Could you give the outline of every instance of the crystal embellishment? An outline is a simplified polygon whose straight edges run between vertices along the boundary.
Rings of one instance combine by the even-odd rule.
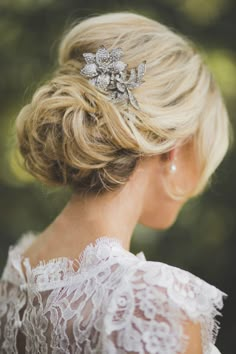
[[[87,64],[81,69],[80,73],[84,76],[88,78],[90,83],[97,87],[100,91],[109,95],[109,99],[115,102],[127,101],[136,109],[140,110],[140,107],[131,90],[139,86],[144,82],[143,78],[146,68],[146,60],[139,64],[137,68],[127,69],[127,64],[120,60],[123,54],[122,48],[113,48],[110,53],[102,44],[95,54],[91,53],[83,53],[83,56]]]

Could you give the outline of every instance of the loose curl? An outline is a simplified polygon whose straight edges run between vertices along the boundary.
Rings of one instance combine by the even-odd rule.
[[[50,186],[70,186],[76,193],[85,194],[89,193],[93,194],[116,190],[128,181],[140,159],[146,156],[165,154],[178,144],[182,144],[192,136],[195,140],[197,153],[202,171],[199,183],[193,195],[199,194],[204,188],[227,151],[229,143],[229,121],[223,100],[215,81],[199,55],[188,41],[158,22],[137,14],[126,12],[119,12],[90,17],[73,26],[64,35],[59,47],[59,65],[48,82],[36,90],[31,102],[22,108],[16,120],[17,139],[20,152],[23,156],[24,166],[33,176]],[[145,82],[134,91],[142,111],[137,111],[131,106],[128,111],[124,103],[112,103],[79,73],[84,63],[82,52],[94,52],[103,44],[109,51],[116,47],[121,47],[124,53],[123,60],[131,67],[135,67],[144,60],[148,61],[145,76]],[[129,118],[132,112],[133,119]]]

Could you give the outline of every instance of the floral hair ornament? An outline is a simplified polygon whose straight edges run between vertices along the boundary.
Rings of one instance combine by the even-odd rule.
[[[132,94],[131,90],[141,85],[144,81],[142,79],[146,69],[146,60],[137,66],[137,68],[132,68],[128,74],[127,69],[127,64],[120,60],[120,59],[123,54],[122,48],[113,48],[110,53],[102,44],[95,54],[91,53],[83,53],[83,56],[87,64],[81,69],[80,73],[85,77],[89,78],[89,82],[96,86],[99,90],[108,94],[113,102],[118,102],[125,101],[131,104],[135,109],[141,110],[136,98]]]

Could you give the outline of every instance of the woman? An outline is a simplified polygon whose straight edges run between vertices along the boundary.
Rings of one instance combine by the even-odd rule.
[[[40,233],[30,231],[23,235],[15,246],[10,246],[8,260],[1,278],[0,329],[1,353],[189,353],[219,353],[214,345],[219,327],[216,317],[223,305],[225,293],[190,273],[163,263],[147,261],[143,252],[135,255],[129,251],[132,234],[137,222],[155,229],[165,229],[173,224],[181,208],[187,201],[203,192],[209,184],[210,178],[225,155],[229,145],[229,121],[221,95],[212,77],[199,55],[186,40],[158,22],[134,13],[120,12],[91,17],[72,27],[63,37],[59,50],[59,65],[52,78],[35,92],[31,102],[23,107],[17,118],[16,125],[19,148],[27,170],[42,182],[50,185],[69,186],[72,192],[71,199],[52,223]]]

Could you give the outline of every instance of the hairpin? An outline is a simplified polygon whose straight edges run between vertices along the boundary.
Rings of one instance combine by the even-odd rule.
[[[110,100],[117,102],[123,101],[130,102],[133,107],[139,110],[141,109],[136,99],[132,93],[131,90],[141,85],[144,81],[142,79],[146,69],[146,60],[137,66],[137,68],[132,68],[128,74],[127,64],[120,60],[123,53],[122,48],[113,48],[110,53],[102,44],[95,54],[91,53],[83,53],[86,64],[79,72],[84,76],[89,78],[89,82],[96,86],[101,91],[108,94]]]

